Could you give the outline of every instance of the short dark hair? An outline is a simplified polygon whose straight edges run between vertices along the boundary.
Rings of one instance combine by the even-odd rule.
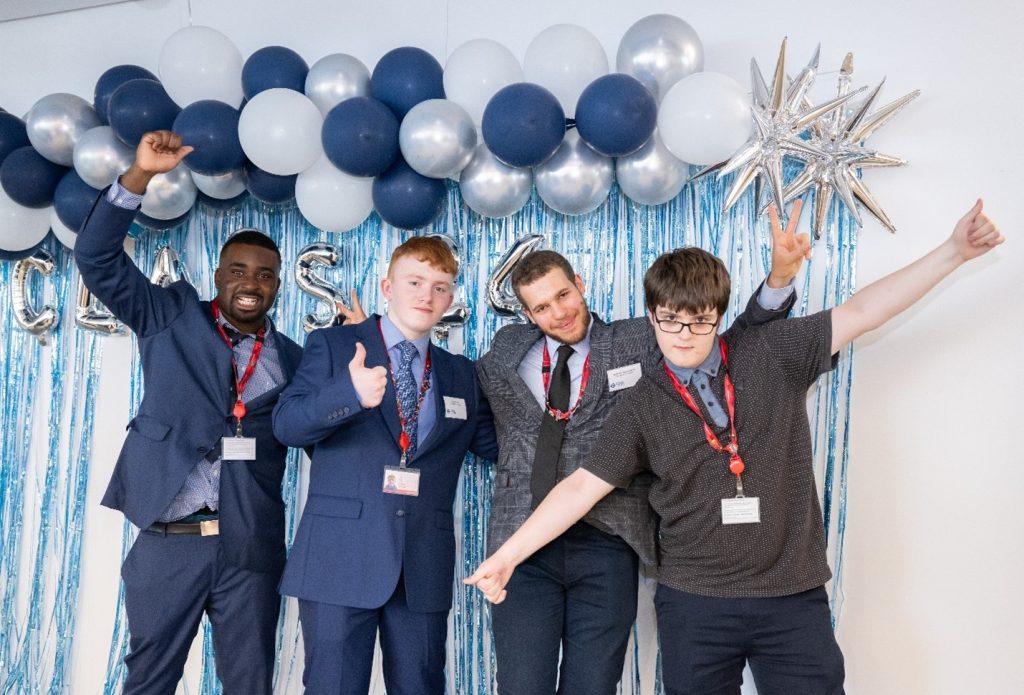
[[[237,244],[241,244],[255,246],[273,251],[277,256],[279,264],[281,263],[281,253],[276,243],[268,236],[264,233],[256,229],[250,228],[246,228],[238,231],[231,235],[225,242],[221,248],[221,255],[230,246]]]
[[[568,260],[563,255],[551,250],[538,250],[525,255],[514,268],[510,280],[514,293],[521,303],[524,303],[519,289],[523,286],[531,284],[545,275],[554,268],[561,269],[570,282],[575,280],[576,274]]]
[[[720,316],[725,313],[730,295],[730,278],[724,263],[717,257],[697,247],[685,247],[660,255],[647,271],[644,278],[645,303],[652,316],[657,307],[697,314],[714,307]]]

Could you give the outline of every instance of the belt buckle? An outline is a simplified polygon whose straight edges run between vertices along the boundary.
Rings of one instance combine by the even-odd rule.
[[[213,519],[199,522],[201,536],[214,536],[219,535],[219,519]]]

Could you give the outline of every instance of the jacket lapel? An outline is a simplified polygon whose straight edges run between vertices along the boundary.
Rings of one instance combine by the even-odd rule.
[[[214,393],[228,393],[224,387],[230,387],[230,393],[224,399],[226,413],[231,411],[235,384],[235,376],[232,369],[233,351],[224,341],[219,332],[212,314],[210,302],[203,301],[201,305],[210,325],[211,339],[215,345],[214,349],[216,376],[217,381]]]
[[[453,395],[455,381],[450,358],[443,350],[430,343],[428,348],[431,359],[431,391],[434,403],[435,415],[435,421],[434,425],[425,441],[419,443],[414,459],[418,459],[439,442],[447,441],[447,434],[453,420],[445,416],[444,395]],[[462,423],[462,420],[454,419],[454,423]],[[467,418],[471,415],[467,411]]]
[[[380,316],[375,314],[368,319],[356,325],[356,339],[363,344],[366,351],[365,366],[369,367],[384,366],[388,372],[388,378],[382,402],[377,409],[380,413],[395,442],[398,442],[401,432],[397,409],[397,400],[390,363],[379,326]],[[347,368],[346,364],[340,368]]]
[[[534,324],[527,324],[518,339],[501,357],[501,361],[504,377],[515,395],[515,399],[523,416],[527,419],[539,422],[544,410],[518,371],[519,367],[526,355],[535,344],[544,337],[542,333]]]

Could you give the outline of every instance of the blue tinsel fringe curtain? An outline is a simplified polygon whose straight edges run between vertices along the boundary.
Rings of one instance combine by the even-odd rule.
[[[0,519],[3,525],[0,558],[0,682],[3,692],[120,692],[128,641],[122,598],[109,607],[114,619],[104,682],[69,684],[71,657],[85,651],[76,636],[82,544],[87,506],[98,502],[85,499],[102,347],[106,340],[135,340],[77,329],[73,320],[77,274],[71,255],[50,237],[58,269],[44,282],[36,280],[35,294],[58,308],[62,316],[47,349],[15,325],[10,298],[13,262],[0,262],[0,359],[3,420],[0,424]],[[487,275],[511,244],[525,234],[545,234],[549,246],[567,256],[586,283],[591,308],[607,320],[643,314],[642,273],[658,254],[681,245],[699,245],[723,258],[733,277],[729,321],[768,271],[771,241],[766,222],[758,219],[750,193],[725,214],[721,207],[730,179],[718,183],[708,176],[687,186],[677,199],[658,207],[638,206],[614,190],[606,203],[589,215],[570,218],[547,209],[535,195],[520,214],[497,220],[480,217],[462,205],[457,186],[451,186],[445,215],[427,233],[445,233],[457,240],[462,260],[458,291],[473,311],[465,327],[452,332],[451,347],[474,359],[487,350],[493,332],[504,323],[485,303]],[[326,234],[310,226],[294,206],[271,208],[252,201],[231,212],[217,212],[200,206],[186,225],[166,232],[141,231],[132,251],[137,264],[147,274],[161,245],[176,248],[202,296],[213,296],[213,274],[220,246],[232,231],[246,226],[264,230],[279,243],[284,261],[283,286],[273,315],[279,328],[302,343],[301,317],[318,307],[291,281],[292,265],[300,249],[312,242],[328,241],[342,249],[342,261],[325,276],[343,290],[355,286],[368,312],[382,307],[378,286],[392,249],[412,234],[383,224],[376,214],[351,233]],[[817,470],[833,571],[833,620],[841,606],[842,544],[845,527],[847,453],[852,352],[849,348],[835,371],[823,377],[809,399]],[[494,692],[488,611],[480,597],[456,581],[449,644],[449,692],[488,695]],[[857,227],[835,204],[817,245],[796,311],[801,315],[836,305],[854,292]],[[490,465],[467,456],[455,517],[460,520],[459,575],[469,573],[482,559],[492,480]],[[619,691],[625,695],[660,692],[653,628],[640,620]],[[295,601],[284,601],[280,623],[276,693],[301,691],[300,641]],[[293,450],[284,482],[291,542],[308,464]],[[218,693],[208,624],[203,626],[203,664],[199,682],[185,683],[184,692]],[[135,359],[124,411],[126,423],[142,398],[141,368]],[[135,536],[126,522],[122,539],[122,558]],[[96,640],[109,638],[95,627],[78,625]],[[32,419],[47,418],[45,428]]]

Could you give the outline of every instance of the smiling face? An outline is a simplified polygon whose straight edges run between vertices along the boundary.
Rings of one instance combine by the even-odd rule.
[[[581,341],[587,335],[590,319],[590,315],[584,296],[585,287],[578,274],[571,280],[561,268],[553,267],[541,277],[529,283],[518,286],[518,293],[522,301],[524,314],[545,334],[564,344],[572,345]]]
[[[225,319],[241,332],[254,333],[264,324],[266,315],[273,304],[280,285],[280,262],[278,254],[270,249],[243,243],[232,243],[222,249],[219,265],[214,276],[217,293],[216,302]]]
[[[717,342],[717,331],[713,329],[706,335],[696,335],[685,325],[679,333],[669,332],[678,327],[667,323],[664,328],[658,321],[675,321],[687,324],[698,323],[716,325],[719,319],[717,309],[711,308],[693,314],[684,310],[672,310],[660,305],[649,318],[654,328],[657,343],[665,359],[677,367],[692,369],[700,366],[708,356]]]
[[[392,261],[386,278],[381,281],[382,292],[388,303],[387,315],[407,340],[415,340],[425,335],[438,323],[453,301],[453,275],[411,255],[404,255]]]

